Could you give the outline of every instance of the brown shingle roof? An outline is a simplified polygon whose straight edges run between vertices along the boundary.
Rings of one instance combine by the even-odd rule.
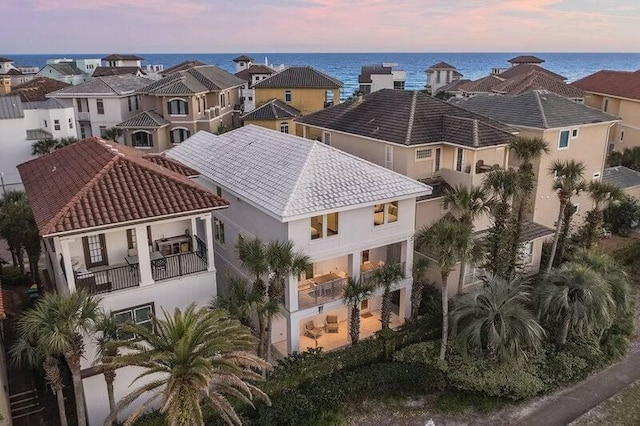
[[[133,66],[119,67],[104,67],[100,66],[95,69],[92,75],[94,77],[129,74],[137,75],[140,73],[144,75],[145,74],[140,67]]]
[[[273,99],[242,116],[241,119],[249,121],[264,121],[288,119],[293,118],[300,115],[300,111],[297,109],[277,99]]]
[[[451,69],[455,70],[457,68],[445,62],[439,62],[429,67],[425,72],[427,72],[431,70],[447,69]]]
[[[443,92],[448,93],[455,92],[459,92],[459,88],[460,86],[471,82],[471,80],[467,79],[462,79],[460,80],[455,80],[437,89],[437,92]]]
[[[241,55],[233,59],[234,62],[242,62],[240,61],[249,62],[253,62],[254,60],[254,59],[246,55]]]
[[[206,64],[198,60],[187,60],[168,68],[159,74],[164,77],[173,73],[191,68],[195,66],[201,66]]]
[[[263,64],[255,64],[250,66],[250,67],[236,73],[235,76],[251,83],[252,75],[257,74],[271,74],[275,73],[275,70]]]
[[[24,102],[29,102],[46,101],[47,99],[46,94],[65,88],[71,85],[58,80],[51,79],[46,77],[37,77],[25,83],[16,86],[12,88],[12,94],[19,95]]]
[[[504,81],[493,88],[494,92],[511,95],[517,95],[528,92],[532,90],[545,90],[569,98],[584,98],[584,91],[578,88],[567,84],[563,81],[536,70],[529,73],[520,75]]]
[[[521,55],[514,58],[508,60],[508,62],[514,64],[542,63],[546,62],[544,60],[532,55]]]
[[[149,159],[143,154],[133,148],[95,138],[88,138],[44,156],[19,165],[18,169],[28,196],[39,231],[42,236],[58,233],[72,232],[90,228],[116,225],[123,222],[140,221],[172,215],[177,216],[197,211],[210,210],[227,206],[228,202],[193,183],[177,170],[187,170],[172,166],[176,171],[160,166],[165,160]]]
[[[571,84],[573,86],[589,92],[606,94],[608,95],[640,100],[640,70],[634,72],[628,71],[602,70],[578,80]]]
[[[272,75],[266,79],[262,80],[254,85],[255,88],[312,88],[337,89],[343,86],[342,82],[309,66],[292,66]]]
[[[501,78],[508,79],[523,74],[527,74],[533,71],[538,71],[546,74],[552,77],[563,80],[567,80],[567,78],[563,76],[546,69],[538,65],[530,64],[522,64],[517,66],[511,67],[497,75]]]
[[[457,89],[464,92],[475,93],[490,92],[504,80],[494,75],[488,75],[488,76],[481,78],[477,80],[462,84]]]
[[[104,61],[127,60],[141,60],[144,59],[136,55],[128,54],[112,54],[101,59]]]

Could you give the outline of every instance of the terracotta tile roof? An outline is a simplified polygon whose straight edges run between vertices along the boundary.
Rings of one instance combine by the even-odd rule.
[[[165,168],[182,175],[186,177],[196,177],[200,174],[195,170],[175,160],[160,154],[148,154],[143,156],[143,158],[149,161],[156,163]]]
[[[511,67],[497,75],[503,79],[507,79],[523,74],[527,74],[533,71],[538,71],[546,74],[552,77],[563,80],[567,80],[567,78],[563,76],[546,69],[538,65],[532,64],[523,64]]]
[[[562,80],[550,76],[540,71],[534,70],[527,74],[523,74],[509,79],[494,87],[493,91],[501,94],[516,95],[524,93],[533,90],[546,90],[568,98],[583,98],[585,94],[583,90],[567,84]]]
[[[453,69],[454,70],[457,68],[445,62],[439,62],[429,67],[425,72],[427,72],[431,70]]]
[[[108,61],[125,60],[140,60],[144,59],[136,55],[126,54],[112,54],[101,59],[104,61]]]
[[[228,202],[197,185],[184,176],[184,169],[172,165],[173,170],[163,167],[164,160],[149,159],[133,148],[95,138],[88,138],[44,156],[19,165],[18,169],[30,202],[39,231],[42,236],[58,233],[74,232],[96,227],[104,227],[125,222],[148,220],[170,215],[178,216],[197,211],[205,211],[227,206]]]
[[[463,79],[459,80],[455,80],[448,84],[441,87],[437,89],[437,92],[443,92],[447,93],[458,92],[460,91],[460,86],[471,82],[471,80],[467,79]]]
[[[187,60],[166,69],[159,74],[164,77],[165,77],[176,72],[186,70],[195,66],[201,66],[206,64],[198,60]]]
[[[116,127],[125,128],[158,128],[163,127],[171,123],[165,119],[159,114],[154,111],[144,111],[116,125]]]
[[[235,76],[251,83],[252,75],[257,74],[272,74],[276,72],[276,71],[269,67],[263,64],[254,64],[250,66],[250,67],[236,73]]]
[[[539,63],[537,64],[546,62],[544,60],[532,55],[521,55],[514,58],[508,60],[509,63],[516,64]]]
[[[253,62],[254,60],[254,59],[246,55],[241,55],[233,59],[234,62],[242,62],[240,61],[249,62]]]
[[[140,74],[144,75],[145,74],[140,67],[133,66],[113,67],[104,67],[100,66],[95,69],[92,75],[94,77],[98,77],[116,75],[131,74],[136,75]]]
[[[254,121],[261,121],[270,120],[289,119],[300,115],[300,111],[293,107],[277,99],[273,99],[242,116],[243,120]]]
[[[461,91],[469,93],[477,93],[490,92],[504,80],[494,75],[489,75],[487,76],[470,82],[468,83],[462,84],[457,88]]]
[[[343,87],[342,82],[309,66],[292,66],[272,75],[266,79],[262,80],[254,85],[255,88],[311,88],[336,89]]]
[[[46,101],[47,99],[46,94],[71,86],[70,84],[57,80],[52,79],[45,77],[37,77],[25,83],[16,86],[12,88],[12,94],[19,95],[24,102],[29,102]]]
[[[602,70],[578,80],[572,83],[573,86],[588,92],[599,93],[614,96],[640,100],[640,70],[634,72],[628,71]]]

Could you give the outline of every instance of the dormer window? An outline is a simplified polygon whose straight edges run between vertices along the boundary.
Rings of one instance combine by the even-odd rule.
[[[285,102],[291,102],[292,100],[292,92],[289,90],[285,90],[284,95],[285,98]]]

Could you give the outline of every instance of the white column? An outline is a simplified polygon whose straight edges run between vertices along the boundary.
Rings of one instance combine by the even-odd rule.
[[[401,258],[405,263],[405,278],[412,278],[413,267],[414,245],[413,238],[409,238],[409,239],[401,243]]]
[[[70,244],[74,241],[71,239],[67,239],[63,240],[60,240],[63,260],[64,264],[64,270],[68,287],[70,294],[76,291],[75,281],[72,264],[71,257]]]
[[[192,218],[191,221],[191,229],[192,243],[192,247],[194,251],[196,250],[197,246],[196,238],[197,228],[197,218]]]
[[[286,309],[290,312],[294,312],[299,309],[298,286],[298,277],[291,275],[288,279],[286,283],[285,296],[285,303]]]
[[[300,351],[300,322],[296,315],[292,315],[286,316],[287,326],[287,350],[288,354]]]
[[[305,125],[303,123],[302,128],[302,137],[305,138],[307,137],[307,129]]]
[[[351,254],[351,274],[354,280],[358,280],[360,276],[361,253],[360,251],[359,251]]]
[[[509,148],[507,147],[505,147],[504,152],[504,168],[505,170],[508,169],[509,159]]]
[[[140,286],[150,285],[154,283],[151,266],[149,243],[147,236],[147,225],[137,225],[135,228],[137,254],[138,254]]]
[[[205,228],[207,249],[208,271],[215,271],[214,250],[213,238],[212,217],[210,213],[202,218],[205,223]]]

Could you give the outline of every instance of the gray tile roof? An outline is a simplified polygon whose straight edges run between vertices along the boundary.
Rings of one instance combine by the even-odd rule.
[[[241,55],[233,59],[234,62],[242,62],[240,61],[249,62],[253,62],[254,60],[254,59],[246,55]]]
[[[459,79],[461,80],[456,80],[437,89],[437,92],[443,92],[448,93],[459,92],[460,90],[460,86],[471,82],[471,80],[467,79]]]
[[[44,101],[23,102],[23,108],[26,109],[63,109],[66,107],[56,99],[48,99]]]
[[[252,125],[248,125],[218,136],[201,131],[167,152],[168,156],[198,171],[203,176],[228,189],[240,198],[283,222],[326,212],[352,209],[375,204],[385,200],[407,199],[429,194],[431,188],[405,176],[318,142]]]
[[[312,88],[335,89],[342,88],[344,83],[309,66],[292,66],[274,74],[267,78],[255,84],[254,88]]]
[[[176,72],[169,75],[140,89],[139,93],[145,93],[163,95],[187,95],[211,91],[218,91],[243,85],[245,81],[218,67],[211,65],[204,65],[200,66],[195,66],[188,69]]]
[[[557,78],[562,80],[566,80],[567,78],[563,76],[546,69],[538,65],[532,64],[522,64],[515,66],[511,67],[497,75],[502,78],[507,79],[523,74],[527,74],[533,71],[537,71],[542,72],[552,77]]]
[[[544,60],[532,55],[521,55],[514,58],[508,60],[508,62],[513,64],[532,63],[543,63],[546,61]]]
[[[541,238],[553,235],[555,231],[552,229],[532,221],[528,220],[524,220],[522,226],[522,230],[520,238],[521,243],[532,241]],[[478,240],[482,240],[486,238],[489,233],[489,229],[486,229],[474,232],[474,239]]]
[[[22,102],[19,96],[10,96],[0,96],[0,119],[12,119],[23,118],[24,114]]]
[[[165,119],[159,114],[154,111],[144,111],[116,125],[116,127],[125,128],[158,128],[163,127],[171,123]]]
[[[361,72],[358,78],[358,83],[372,83],[371,75],[391,75],[393,72],[392,67],[381,65],[362,65]]]
[[[9,62],[10,63],[15,62],[12,60],[7,58],[1,57],[0,58],[0,63],[5,63]]]
[[[236,73],[235,76],[239,78],[248,82],[251,82],[253,74],[267,74],[269,75],[277,72],[268,66],[263,64],[253,64],[248,68],[244,69]]]
[[[136,55],[128,54],[112,54],[101,59],[104,61],[127,60],[141,60],[144,59]]]
[[[301,114],[299,110],[277,99],[273,99],[242,116],[243,120],[256,121],[274,120],[283,119],[288,119],[296,117]]]
[[[459,98],[452,101],[461,107],[513,126],[520,126],[543,129],[567,127],[569,126],[614,121],[619,120],[613,116],[570,100],[562,96],[546,91],[537,90],[514,96],[493,95],[479,96],[464,100]]]
[[[91,78],[83,83],[77,85],[64,88],[48,94],[47,97],[65,97],[63,98],[75,97],[78,95],[112,95],[121,96],[133,94],[137,90],[148,85],[152,80],[144,77],[140,77],[130,74],[124,74],[122,75],[116,75]]]
[[[384,89],[364,96],[362,100],[354,99],[296,119],[296,121],[310,125],[404,145],[447,142],[460,144],[471,147],[491,146],[509,144],[514,138],[515,129],[494,120],[458,107],[420,92],[392,89]]]
[[[94,71],[92,75],[93,77],[97,77],[115,75],[130,74],[137,75],[140,73],[144,75],[145,74],[140,67],[134,66],[109,67],[105,67],[99,66]]]
[[[54,64],[46,64],[55,70],[59,73],[66,76],[85,75],[85,73],[76,66],[75,63],[58,63]]]
[[[640,172],[631,169],[624,166],[614,166],[616,167],[604,168],[601,182],[616,186],[623,189],[640,186]]]
[[[198,60],[187,60],[164,70],[159,74],[164,77],[179,71],[182,71],[190,68],[196,66],[206,65],[205,63]]]
[[[439,62],[427,68],[426,72],[427,72],[431,70],[446,70],[450,69],[454,70],[457,68],[445,62]]]

